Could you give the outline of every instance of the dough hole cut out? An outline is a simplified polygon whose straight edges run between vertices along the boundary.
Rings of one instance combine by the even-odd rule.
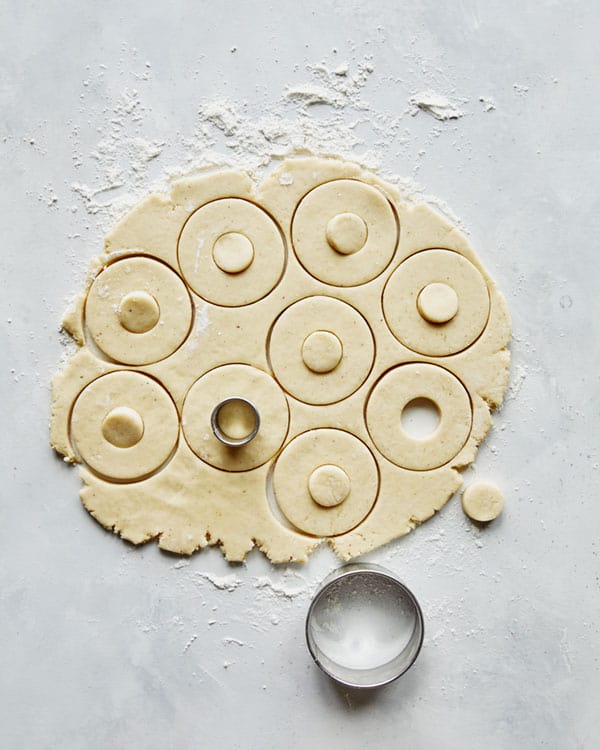
[[[114,262],[101,271],[92,283],[85,304],[85,318],[89,334],[98,348],[108,357],[118,362],[130,365],[142,365],[157,362],[169,356],[183,343],[189,332],[192,320],[192,304],[187,288],[179,276],[164,264],[154,259],[140,256],[132,256]]]
[[[389,202],[377,188],[355,180],[340,179],[325,183],[315,188],[304,197],[297,208],[292,224],[292,240],[297,257],[307,271],[316,278],[326,283],[345,287],[363,284],[377,277],[390,263],[397,244],[398,235],[395,214]]]
[[[233,274],[240,273],[248,268],[252,262],[254,257],[254,249],[250,240],[243,234],[236,232],[228,232],[218,237],[213,246],[213,259],[215,263],[223,272]]]
[[[490,311],[489,294],[486,282],[477,268],[468,260],[457,252],[444,249],[432,249],[416,253],[401,263],[391,275],[385,287],[383,297],[383,307],[386,320],[394,336],[411,350],[428,356],[445,356],[462,351],[476,340],[485,328]],[[442,320],[429,321],[429,313],[434,318],[440,315],[438,308],[440,285],[451,288],[457,296],[457,310],[446,322]],[[452,312],[453,306],[443,303],[441,318]],[[433,285],[433,294],[426,292],[425,301],[418,302],[424,291]],[[444,296],[452,299],[452,295],[447,292]],[[438,299],[434,306],[431,298]]]
[[[339,364],[342,358],[343,352],[343,347],[338,337],[334,334],[328,331],[315,331],[307,336],[302,346],[302,360],[308,369],[316,373],[325,373],[332,372]]]
[[[401,422],[402,428],[411,438],[418,439],[425,439],[433,435],[440,422],[440,412],[438,407],[434,401],[428,398],[419,397],[409,401],[403,409],[401,415]]]
[[[366,410],[366,421],[369,432],[378,450],[392,462],[404,468],[421,471],[435,469],[451,461],[460,451],[468,439],[472,421],[471,402],[466,389],[456,377],[442,367],[424,363],[413,363],[396,367],[384,375],[376,384],[368,399]],[[416,399],[428,399],[436,404],[440,413],[440,421],[436,430],[426,438],[414,438],[402,428],[401,420],[403,409]]]
[[[281,232],[273,219],[261,208],[249,201],[238,198],[227,198],[213,201],[198,208],[186,222],[178,242],[178,257],[183,276],[194,291],[208,302],[228,307],[242,306],[253,303],[269,294],[281,278],[285,262],[285,247]]]
[[[326,229],[326,237],[329,245],[337,252],[343,255],[350,255],[357,252],[363,248],[367,239],[368,232],[366,224],[362,218],[353,213],[346,212],[338,214],[329,220]]]
[[[351,487],[350,480],[346,472],[341,468],[331,464],[316,467],[310,475],[308,482],[309,492],[313,500],[320,505],[324,507],[333,507],[340,504],[348,497]]]
[[[486,482],[476,482],[466,487],[462,495],[462,506],[466,515],[476,522],[485,523],[492,521],[499,516],[503,509],[504,505],[504,500],[502,492],[496,485]]]
[[[366,517],[376,500],[379,484],[377,465],[368,447],[356,437],[344,431],[326,428],[305,432],[294,439],[286,446],[275,463],[273,475],[273,489],[277,503],[281,511],[291,524],[305,533],[316,536],[332,536],[342,534],[353,528]]]
[[[419,294],[417,300],[417,304],[419,312],[424,319],[431,323],[435,323],[440,324],[445,323],[453,319],[458,311],[458,297],[454,289],[445,283],[433,282],[424,287]]]
[[[117,447],[122,448],[129,448],[137,444],[143,436],[144,430],[144,425],[143,420],[139,413],[129,407],[124,406],[120,407],[116,407],[107,414],[102,423],[102,435],[108,442]]]
[[[155,327],[159,320],[160,316],[160,308],[154,297],[146,292],[142,291],[134,291],[125,295],[121,301],[118,311],[118,315],[119,321],[123,328],[132,333],[144,333]]]

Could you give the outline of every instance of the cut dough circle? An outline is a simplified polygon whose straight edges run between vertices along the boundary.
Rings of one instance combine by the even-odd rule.
[[[114,480],[129,481],[143,478],[160,468],[172,453],[176,446],[179,432],[179,420],[176,408],[170,396],[158,382],[143,374],[130,371],[115,371],[99,377],[83,389],[74,403],[70,425],[73,444],[84,461],[97,473]]]
[[[142,256],[132,256],[114,262],[102,270],[91,285],[85,304],[85,319],[89,333],[95,344],[105,355],[118,362],[130,365],[150,364],[168,357],[183,343],[189,332],[192,320],[192,304],[187,288],[179,276],[162,262]]]
[[[138,443],[142,438],[144,431],[144,422],[140,414],[136,411],[126,406],[116,407],[109,412],[102,422],[102,432],[103,436],[108,442],[117,447],[124,448],[128,448]]]
[[[369,397],[366,408],[366,421],[368,430],[377,448],[384,456],[397,465],[407,469],[423,471],[434,469],[446,464],[459,453],[467,440],[471,431],[472,415],[470,398],[465,388],[457,378],[444,368],[427,363],[412,363],[398,366],[387,372],[375,385]],[[401,415],[406,405],[419,398],[428,399],[436,405],[440,414],[440,421],[435,431],[427,438],[413,438],[402,428]]]
[[[185,224],[178,243],[178,257],[182,273],[187,282],[196,293],[209,302],[226,307],[244,306],[265,297],[276,286],[282,275],[285,263],[285,247],[282,235],[274,220],[262,209],[252,202],[238,198],[227,198],[213,201],[198,208],[190,217]]]
[[[380,190],[365,183],[349,179],[340,179],[325,183],[313,189],[300,202],[292,221],[292,242],[299,261],[311,275],[326,283],[346,287],[363,284],[375,278],[385,269],[392,259],[398,240],[396,217],[390,204]]]
[[[284,389],[298,399],[310,404],[330,404],[347,397],[361,386],[371,370],[375,351],[372,332],[362,315],[347,303],[330,297],[316,296],[306,298],[290,306],[276,321],[271,331],[268,350],[270,360],[275,376]],[[335,340],[339,342],[340,352],[337,348]]]
[[[467,487],[462,494],[462,506],[465,514],[475,521],[484,523],[491,521],[498,517],[503,510],[504,500],[502,492],[496,485],[486,482],[475,482]]]
[[[486,326],[490,310],[489,293],[485,279],[473,264],[457,252],[444,249],[432,249],[418,252],[401,263],[391,275],[385,287],[383,297],[383,308],[387,323],[395,337],[403,344],[414,351],[429,356],[445,356],[459,352],[471,345],[480,335]],[[457,299],[456,312],[446,321],[428,320],[427,312],[423,316],[419,302],[420,296],[426,295],[426,311],[437,306],[427,303],[430,294],[427,290],[434,284],[447,286],[455,292]],[[439,286],[435,286],[433,296],[439,298]],[[448,305],[444,303],[443,308],[448,311]]]
[[[458,296],[452,287],[443,283],[434,282],[424,287],[418,295],[417,304],[419,312],[424,319],[431,323],[445,323],[454,318],[458,310]]]
[[[346,499],[350,493],[351,485],[350,480],[346,472],[341,468],[332,464],[328,464],[317,467],[311,474],[308,481],[309,492],[313,500],[320,505],[324,507],[332,507],[338,505]]]
[[[326,228],[326,237],[329,244],[334,250],[343,255],[349,255],[359,251],[363,248],[368,236],[367,226],[362,218],[353,213],[346,212],[337,215],[330,219]]]
[[[344,431],[325,428],[305,432],[294,439],[285,447],[275,464],[273,475],[273,488],[277,504],[286,518],[298,529],[310,535],[327,537],[342,534],[355,527],[367,516],[376,500],[379,486],[379,476],[375,459],[366,445],[356,437]],[[334,500],[340,497],[340,491],[348,490],[342,499],[328,505],[328,490],[325,486],[331,481],[332,469],[339,469],[336,478],[342,487],[332,492]],[[317,501],[312,494],[312,489],[317,493]]]
[[[235,232],[227,232],[215,240],[212,251],[215,264],[223,271],[227,273],[239,273],[247,269],[252,262],[254,257],[254,249],[252,243],[245,235]]]
[[[198,457],[215,468],[235,472],[253,469],[265,463],[275,455],[285,440],[289,424],[289,412],[286,398],[275,380],[263,371],[248,365],[232,364],[215,368],[204,375],[193,384],[185,399],[182,412],[182,422],[184,435],[189,446]],[[260,427],[255,437],[248,443],[239,447],[229,447],[219,440],[212,431],[211,416],[216,406],[221,402],[233,398],[246,399],[256,408],[260,421]]]
[[[160,308],[155,298],[151,295],[144,291],[134,291],[125,295],[121,301],[118,310],[118,317],[120,325],[131,333],[144,333],[155,327],[160,318]]]
[[[320,330],[309,334],[302,344],[302,359],[305,365],[312,371],[316,373],[327,373],[332,371],[337,367],[341,360],[343,353],[343,346],[338,337],[329,331]]]

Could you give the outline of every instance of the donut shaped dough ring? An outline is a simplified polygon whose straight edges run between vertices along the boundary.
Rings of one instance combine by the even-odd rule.
[[[71,438],[77,451],[90,468],[102,476],[119,481],[131,481],[143,478],[161,467],[176,447],[179,433],[179,420],[176,408],[169,394],[157,381],[143,374],[131,371],[116,371],[98,377],[82,390],[74,404],[70,421]]]
[[[205,374],[194,383],[188,392],[182,409],[182,422],[185,438],[193,452],[202,460],[216,468],[233,472],[250,470],[262,465],[274,456],[284,442],[289,427],[289,410],[285,395],[272,377],[260,369],[247,365],[233,364],[218,367]],[[211,424],[211,416],[216,405],[230,398],[241,398],[250,402],[259,414],[260,426],[256,436],[247,444],[237,447],[227,446],[214,435]]]
[[[179,276],[162,262],[147,257],[131,256],[114,262],[101,271],[90,286],[85,305],[85,318],[88,331],[95,344],[105,355],[118,362],[129,365],[143,365],[153,363],[168,357],[182,344],[189,332],[192,320],[192,304],[187,288]]]
[[[217,305],[228,307],[244,306],[263,298],[275,287],[282,275],[285,263],[285,244],[278,226],[266,212],[250,201],[238,198],[226,198],[210,202],[196,210],[187,221],[179,238],[178,255],[181,271],[188,284],[202,298]]]
[[[454,251],[442,249],[432,249],[418,252],[401,263],[392,274],[386,284],[383,295],[383,310],[389,328],[398,340],[413,351],[429,356],[447,356],[464,350],[478,338],[486,326],[490,309],[489,291],[486,282],[477,268],[463,256]],[[419,307],[419,294],[432,284],[445,284],[455,291],[458,299],[458,310],[447,322],[439,323],[429,322]]]
[[[326,537],[342,534],[357,526],[369,513],[377,497],[379,485],[379,475],[375,460],[371,452],[363,442],[354,436],[341,430],[323,428],[302,433],[286,446],[277,460],[273,472],[273,489],[278,506],[286,518],[298,529],[310,535]],[[339,467],[347,476],[350,490],[342,501],[334,505],[326,506],[315,501],[311,495],[310,480],[316,469],[323,466]]]
[[[371,329],[360,313],[348,304],[337,299],[323,296],[303,298],[286,309],[276,321],[271,331],[268,350],[270,360],[275,376],[284,389],[296,398],[307,403],[320,405],[334,403],[350,395],[360,387],[371,370],[375,350]],[[319,367],[313,360],[313,351],[306,346],[314,338],[313,334],[324,332],[334,334],[332,341],[338,340],[341,345],[342,354],[337,364],[332,369],[325,371],[337,357],[331,358],[323,353],[324,366],[320,372],[312,368]]]
[[[366,421],[368,430],[378,450],[394,464],[407,469],[423,471],[434,469],[446,464],[459,453],[469,437],[472,423],[472,410],[470,398],[465,388],[459,380],[447,370],[436,365],[423,363],[411,363],[398,366],[387,372],[375,385],[369,397],[366,408]],[[406,405],[418,398],[428,399],[435,403],[440,413],[440,421],[435,431],[428,437],[423,439],[411,437],[403,429],[401,423],[402,412]]]
[[[322,184],[308,193],[299,204],[292,222],[292,240],[295,252],[300,262],[311,275],[326,283],[346,287],[363,284],[378,276],[388,265],[395,251],[398,239],[398,230],[395,214],[388,200],[378,189],[360,181],[349,179],[340,179]],[[350,214],[364,222],[366,233],[357,228],[355,232],[360,238],[353,247],[351,238],[347,236],[348,226],[353,224],[347,220]],[[339,232],[340,244],[332,234],[332,230]],[[362,248],[355,249],[367,234]]]

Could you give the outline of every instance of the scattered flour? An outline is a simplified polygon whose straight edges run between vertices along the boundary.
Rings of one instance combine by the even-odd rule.
[[[195,575],[200,578],[208,580],[214,587],[220,590],[233,591],[243,584],[242,580],[233,573],[222,576],[218,576],[208,572],[197,572]]]
[[[406,86],[399,77],[385,82],[398,92],[398,98],[389,102],[387,112],[373,103],[379,85],[371,55],[366,54],[348,61],[330,60],[308,65],[280,92],[270,92],[264,103],[254,110],[245,102],[222,97],[201,100],[194,105],[197,115],[192,124],[171,136],[167,142],[148,126],[154,121],[142,90],[153,74],[149,65],[135,77],[136,86],[123,90],[120,96],[99,114],[102,136],[87,158],[81,153],[79,128],[73,130],[74,165],[89,174],[90,161],[95,164],[93,181],[74,180],[69,187],[87,214],[95,218],[101,232],[107,232],[120,217],[150,191],[168,192],[172,179],[216,168],[231,167],[246,170],[256,181],[286,156],[309,152],[326,156],[335,155],[355,161],[370,169],[383,171],[385,179],[395,184],[406,201],[426,201],[461,228],[465,229],[446,203],[428,194],[412,178],[398,177],[390,167],[390,157],[404,165],[402,172],[416,175],[428,146],[437,138],[443,137],[442,129],[423,134],[411,133],[410,117],[422,111],[439,121],[455,120],[463,116],[462,106],[467,100],[443,96],[428,89],[407,99]],[[449,81],[423,73],[423,83],[452,87]],[[281,174],[282,185],[290,177]]]
[[[455,120],[464,116],[464,113],[458,108],[458,104],[445,96],[431,92],[422,92],[411,97],[410,102],[414,109],[411,114],[415,115],[422,111],[430,115],[437,120],[442,121]]]

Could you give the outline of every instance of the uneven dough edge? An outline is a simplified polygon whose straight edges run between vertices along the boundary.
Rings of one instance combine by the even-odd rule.
[[[382,477],[381,495],[370,515],[355,530],[327,541],[341,559],[350,559],[405,534],[437,512],[463,483],[459,468],[471,462],[491,426],[491,412],[500,406],[509,380],[510,352],[505,348],[510,338],[510,320],[506,303],[464,235],[443,218],[426,206],[404,204],[397,189],[355,164],[305,155],[286,160],[256,188],[248,175],[233,171],[206,174],[174,182],[169,197],[153,193],[123,218],[107,236],[104,253],[92,261],[85,289],[101,267],[118,256],[139,253],[159,259],[177,269],[177,237],[188,216],[201,204],[222,197],[243,197],[260,203],[279,220],[288,245],[289,267],[297,266],[288,232],[295,204],[315,181],[343,178],[359,179],[380,189],[393,203],[400,218],[401,241],[391,264],[379,278],[361,288],[339,291],[312,279],[303,279],[302,294],[328,293],[352,304],[367,287],[375,290],[402,260],[425,247],[439,247],[457,250],[474,263],[486,279],[491,297],[490,321],[481,338],[466,351],[441,360],[465,384],[473,402],[473,426],[468,441],[453,462],[433,472],[409,472],[388,464],[364,435],[359,435],[375,453]],[[241,561],[255,545],[273,562],[305,561],[312,550],[325,541],[289,530],[276,520],[265,497],[266,467],[260,467],[250,484],[259,500],[240,512],[247,525],[238,522],[235,530],[227,520],[229,512],[240,518],[235,498],[221,505],[211,500],[210,511],[197,515],[199,509],[164,498],[166,493],[177,493],[178,477],[166,471],[134,484],[122,485],[105,482],[83,467],[80,472],[84,485],[80,493],[83,504],[100,523],[136,545],[156,538],[161,549],[187,555],[209,545],[219,545],[228,560]],[[52,390],[51,445],[70,462],[78,460],[69,438],[69,416],[72,402],[83,386],[103,373],[129,367],[97,359],[86,347],[83,320],[84,292],[78,295],[63,321],[63,327],[80,347],[62,371],[53,376]],[[181,441],[170,467],[181,461],[198,496],[207,490],[204,481],[215,481]],[[153,375],[163,382],[170,362],[182,373],[194,358],[189,345],[164,362],[136,369]],[[245,361],[268,371],[268,363],[258,342]],[[420,357],[396,344],[398,361],[428,361],[439,363],[435,358]],[[227,319],[210,305],[203,305],[212,327]],[[172,396],[180,409],[187,385]],[[238,476],[229,494],[243,493]],[[205,329],[198,328],[196,341],[208,341]],[[279,180],[285,172],[293,176],[291,184]],[[218,356],[218,350],[210,353],[212,367]],[[269,305],[257,303],[254,309],[267,309]],[[426,491],[429,503],[418,502]],[[276,293],[285,300],[284,285]],[[194,296],[197,307],[203,302]]]

